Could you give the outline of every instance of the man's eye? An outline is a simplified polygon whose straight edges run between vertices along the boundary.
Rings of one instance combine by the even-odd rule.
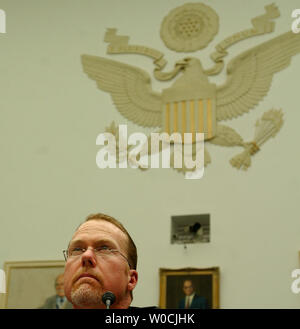
[[[104,245],[99,247],[96,249],[100,251],[105,250],[110,250],[110,248],[106,245]]]
[[[83,249],[79,247],[75,247],[70,250],[73,252],[81,252]]]

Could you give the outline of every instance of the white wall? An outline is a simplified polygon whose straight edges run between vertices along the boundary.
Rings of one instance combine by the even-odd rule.
[[[253,139],[255,121],[269,108],[283,108],[285,115],[284,126],[276,138],[267,142],[253,159],[252,167],[246,172],[235,170],[229,163],[230,158],[240,152],[241,148],[229,148],[207,145],[212,161],[201,180],[186,180],[172,169],[154,169],[143,172],[132,169],[100,169],[96,167],[96,138],[114,119],[118,124],[127,123],[132,131],[150,132],[130,123],[120,115],[113,105],[109,95],[97,89],[95,84],[82,71],[79,55],[86,53],[115,59],[144,68],[151,74],[153,66],[152,61],[141,56],[127,55],[108,56],[103,38],[107,27],[117,27],[120,35],[128,35],[132,44],[143,44],[164,52],[170,68],[176,60],[183,58],[186,54],[174,53],[165,47],[159,35],[160,25],[164,16],[172,9],[180,5],[183,1],[97,0],[43,0],[3,0],[0,7],[6,11],[7,33],[0,35],[0,148],[1,152],[0,269],[8,261],[62,259],[62,252],[76,227],[88,214],[100,211],[114,216],[122,221],[131,233],[138,246],[140,282],[135,292],[134,306],[157,305],[159,297],[159,268],[205,267],[219,266],[221,271],[220,300],[222,308],[300,308],[300,296],[291,293],[291,271],[299,267],[297,255],[300,248],[300,223],[297,208],[299,203],[300,161],[298,148],[300,115],[299,108],[299,90],[300,54],[294,57],[289,67],[275,76],[268,96],[250,113],[227,123],[248,140]],[[267,0],[204,1],[217,11],[220,17],[220,31],[208,48],[191,55],[201,59],[206,68],[212,66],[209,56],[215,45],[229,35],[250,27],[251,18],[263,14]],[[188,246],[187,251],[178,245],[170,245],[170,216],[174,215],[211,213],[211,243]],[[226,60],[248,48],[289,30],[292,22],[291,11],[299,6],[298,0],[275,0],[282,15],[277,20],[274,34],[254,38],[232,47]],[[167,85],[153,80],[154,89],[159,91]],[[211,80],[219,85],[225,78],[224,74]]]

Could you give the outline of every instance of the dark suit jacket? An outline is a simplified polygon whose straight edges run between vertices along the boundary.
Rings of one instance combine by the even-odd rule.
[[[190,309],[206,309],[207,307],[207,305],[206,298],[202,297],[203,296],[198,296],[196,293],[193,298],[192,302],[190,306]],[[185,307],[185,298],[182,298],[179,303],[179,309],[184,309]]]

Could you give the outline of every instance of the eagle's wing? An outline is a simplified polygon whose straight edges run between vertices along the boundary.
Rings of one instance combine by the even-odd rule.
[[[300,34],[295,34],[291,32],[287,32],[271,40],[249,50],[232,59],[229,63],[227,69],[227,79],[225,83],[217,88],[217,120],[224,120],[234,118],[247,112],[260,102],[267,93],[270,87],[272,79],[274,73],[283,69],[289,65],[292,56],[300,52]]]
[[[96,56],[82,55],[81,58],[84,71],[91,79],[95,80],[99,88],[102,90],[110,93],[114,103],[121,114],[129,120],[139,125],[147,127],[157,127],[161,126],[161,95],[153,92],[150,83],[150,76],[144,71],[138,68],[115,61]]]

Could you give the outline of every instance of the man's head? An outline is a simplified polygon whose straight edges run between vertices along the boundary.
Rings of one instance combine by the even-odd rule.
[[[78,227],[73,236],[69,244],[68,251],[68,256],[64,274],[65,282],[65,294],[75,308],[106,308],[101,300],[104,293],[110,291],[115,294],[116,300],[111,308],[128,308],[132,300],[132,292],[137,283],[138,275],[136,271],[137,259],[137,254],[135,244],[122,224],[112,217],[103,214],[89,215],[85,222]]]
[[[185,280],[183,284],[183,291],[186,296],[188,296],[192,295],[194,291],[193,284],[191,280]]]
[[[60,296],[58,297],[63,297],[65,296],[64,289],[64,274],[61,274],[57,276],[55,282],[56,295]]]

